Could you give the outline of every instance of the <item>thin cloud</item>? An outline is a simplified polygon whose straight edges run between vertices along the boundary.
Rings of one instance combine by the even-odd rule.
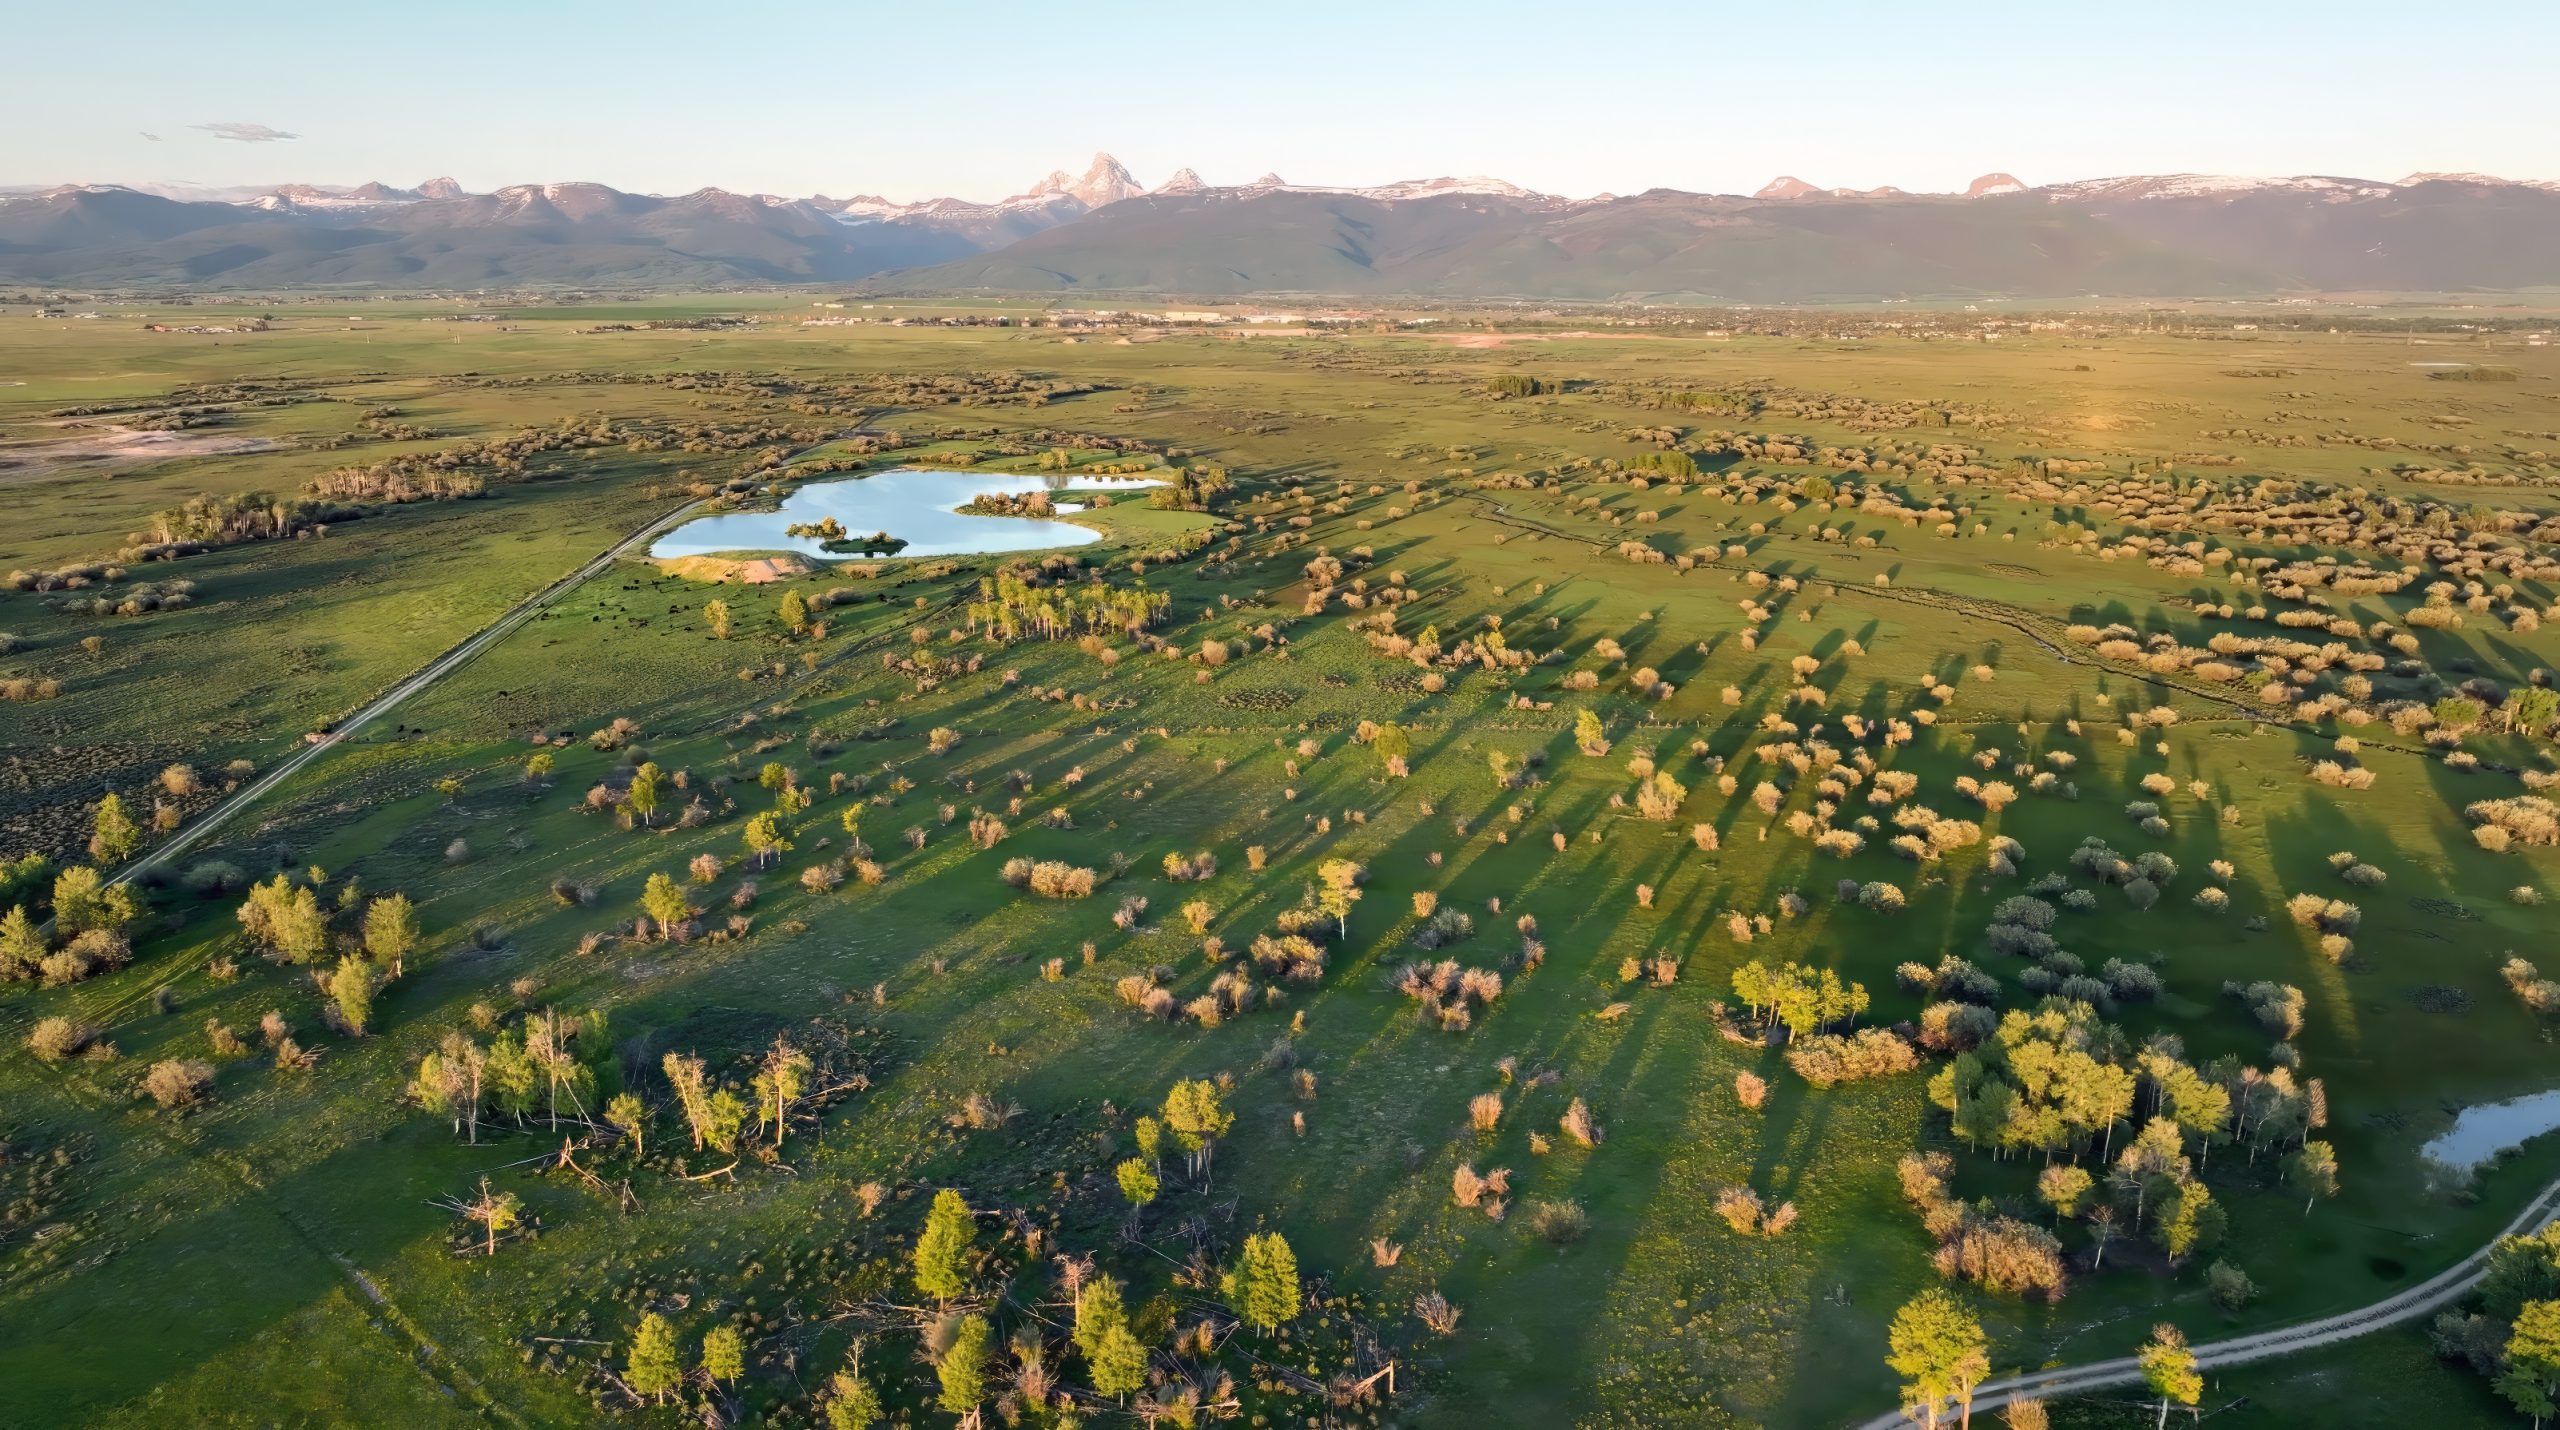
[[[142,138],[154,142],[163,142],[159,135],[145,131],[138,131]]]
[[[220,139],[256,143],[296,140],[300,137],[297,133],[280,130],[263,124],[243,122],[210,122],[190,126]]]

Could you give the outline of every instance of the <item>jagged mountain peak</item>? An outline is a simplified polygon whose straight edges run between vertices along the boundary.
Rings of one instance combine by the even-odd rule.
[[[1204,191],[1207,186],[1198,173],[1190,167],[1182,167],[1152,192],[1159,194],[1180,194]]]

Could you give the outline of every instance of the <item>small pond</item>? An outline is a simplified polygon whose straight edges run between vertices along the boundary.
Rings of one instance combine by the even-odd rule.
[[[978,498],[1073,490],[1135,491],[1162,484],[1153,478],[1030,473],[995,474],[902,468],[856,477],[811,483],[790,494],[777,510],[713,515],[686,522],[660,537],[650,548],[652,558],[669,558],[731,552],[795,552],[820,561],[843,560],[863,554],[840,544],[832,552],[822,537],[788,535],[788,527],[834,519],[855,543],[878,532],[905,540],[900,556],[925,557],[1032,551],[1085,544],[1100,539],[1096,530],[1068,522],[1030,517],[965,514],[956,509]],[[1060,513],[1082,509],[1073,503],[1059,503]]]
[[[2461,1109],[2451,1127],[2425,1144],[2420,1151],[2424,1158],[2457,1173],[2469,1174],[2501,1153],[2522,1145],[2528,1139],[2560,1128],[2560,1089]]]

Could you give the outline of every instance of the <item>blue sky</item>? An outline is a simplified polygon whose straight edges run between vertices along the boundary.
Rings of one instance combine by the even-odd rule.
[[[1745,192],[1782,171],[1822,184],[1948,189],[1995,168],[2034,182],[2137,172],[2336,173],[2388,179],[2423,168],[2560,179],[2560,91],[2538,73],[2560,46],[2560,3],[2487,0],[2455,5],[2227,0],[2217,4],[1923,3],[1361,3],[843,3],[431,0],[424,5],[92,0],[16,7],[0,96],[0,182],[411,183],[450,173],[477,190],[518,181],[589,179],[629,189],[996,197],[1109,149],[1149,185],[1187,164],[1215,184],[1277,171],[1292,182],[1351,183],[1482,172],[1573,196],[1654,186]],[[294,139],[222,138],[207,125],[256,126]]]

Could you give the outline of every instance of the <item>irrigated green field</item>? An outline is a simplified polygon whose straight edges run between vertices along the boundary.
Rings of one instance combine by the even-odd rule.
[[[1986,1330],[1993,1375],[2126,1355],[2166,1320],[2198,1343],[2377,1302],[2479,1248],[2560,1170],[2546,1138],[2461,1183],[2418,1157],[2459,1107],[2553,1087],[2559,989],[2504,964],[2554,958],[2550,606],[2560,581],[2560,356],[2507,337],[2009,332],[1995,341],[1525,329],[1062,337],[1050,327],[797,327],[804,299],[714,296],[450,322],[428,304],[286,305],[270,331],[201,336],[0,312],[0,564],[29,574],[0,598],[0,851],[81,864],[100,798],[118,795],[148,855],[386,688],[659,517],[897,465],[1218,468],[1204,501],[1110,506],[1066,560],[864,561],[770,585],[711,584],[622,560],[141,877],[134,917],[54,908],[49,873],[0,898],[60,918],[0,995],[0,1424],[852,1423],[857,1377],[895,1423],[1844,1425],[1895,1407],[1887,1324],[1922,1289],[1946,1283]],[[2275,1425],[2391,1401],[2430,1423],[2495,1423],[2507,1403],[2430,1349],[2424,1321],[2312,1356],[2215,1373],[2207,1400]],[[979,582],[1028,569],[1016,607],[1162,592],[1159,619],[1096,618],[1080,639],[995,639]],[[1768,1029],[1736,972],[1823,969],[1866,990],[1864,1010]],[[1145,1370],[1103,1394],[1069,1284],[1119,1280]],[[2029,1063],[2037,1008],[2126,1098],[2083,1117]],[[1220,1282],[1260,1232],[1294,1251],[1299,1296],[1276,1328]],[[1196,1078],[1233,1119],[1202,1159],[1140,1127]],[[918,1237],[944,1188],[973,1213],[955,1288],[917,1284]],[[71,446],[172,417],[180,437],[255,439],[260,450],[100,459]],[[697,1134],[670,1053],[762,1110]],[[205,494],[276,515],[272,540],[160,519]],[[401,893],[422,934],[396,968],[364,943],[367,908]],[[247,886],[277,877],[317,930],[242,923]],[[779,1040],[808,1059],[776,1123],[757,1075]],[[473,474],[478,496],[394,503],[379,483]],[[645,1318],[675,1332],[682,1384],[654,1394]],[[704,1336],[743,1333],[739,1375],[694,1373]],[[547,1070],[520,1059],[555,1014],[584,1021]],[[485,1056],[488,1085],[439,1097],[435,1068]],[[592,331],[740,311],[751,328]],[[2069,1208],[2038,1192],[2052,1166],[2095,1177]],[[508,1196],[519,1214],[494,1240],[462,1211]],[[1089,872],[1053,899],[1016,859]],[[1837,1047],[1852,1074],[1817,1087],[1804,1054]],[[2512,380],[2443,381],[2445,361],[2480,361]],[[1897,1164],[1948,1154],[1934,1192]],[[2056,1405],[2057,1424],[2149,1410]],[[688,908],[643,914],[658,874]]]

